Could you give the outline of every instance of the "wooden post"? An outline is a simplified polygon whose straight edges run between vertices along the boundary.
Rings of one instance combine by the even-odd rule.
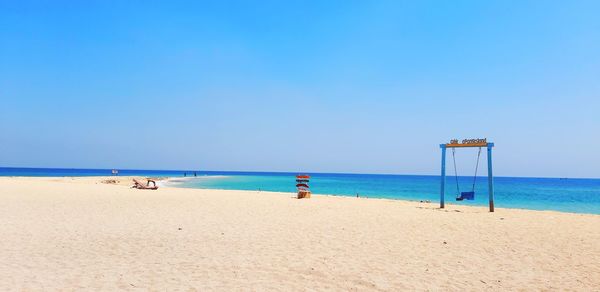
[[[445,173],[446,155],[446,145],[444,144],[440,144],[440,147],[442,151],[441,173],[441,178],[440,199],[440,208],[444,209],[445,205],[445,185],[446,177]]]
[[[494,147],[494,143],[488,143],[487,146],[487,151],[488,173],[488,181],[489,203],[489,208],[490,212],[494,212],[494,197],[493,182],[492,161],[492,147]]]

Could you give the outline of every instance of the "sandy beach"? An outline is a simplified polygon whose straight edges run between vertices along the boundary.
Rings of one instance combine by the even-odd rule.
[[[285,193],[183,189],[163,187],[156,191],[129,189],[131,178],[119,177],[119,184],[105,184],[100,181],[113,178],[19,178],[1,177],[0,182],[0,290],[162,290],[280,291],[301,290],[471,290],[563,290],[600,291],[600,216],[593,215],[497,208],[496,213],[488,213],[486,207],[470,207],[450,205],[443,211],[435,204],[389,200],[314,195],[312,199],[298,200]]]

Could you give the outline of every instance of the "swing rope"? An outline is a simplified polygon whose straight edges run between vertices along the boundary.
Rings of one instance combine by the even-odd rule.
[[[457,169],[455,155],[455,148],[452,148],[452,153],[453,161],[455,176],[457,192],[457,195],[455,196],[459,197],[460,195],[459,183],[458,180]]]
[[[479,149],[477,159],[475,171],[474,177],[473,179],[472,192],[476,191],[475,190],[476,181],[478,169],[478,165],[480,160],[481,152],[481,147],[479,147]]]

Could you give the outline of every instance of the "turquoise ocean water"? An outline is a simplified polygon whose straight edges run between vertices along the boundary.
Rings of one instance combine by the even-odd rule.
[[[497,208],[518,208],[540,210],[551,210],[580,213],[600,214],[600,179],[519,178],[507,177],[494,177],[495,203]],[[313,193],[347,196],[356,196],[357,192],[362,197],[410,200],[429,200],[433,202],[439,202],[440,176],[402,175],[344,174],[310,173],[311,177],[310,185]],[[256,190],[286,192],[295,192],[295,173],[243,172],[196,171],[197,177],[193,176],[194,171],[178,170],[167,171],[153,170],[120,170],[120,175],[160,176],[177,178],[170,184],[175,187],[242,190]],[[87,176],[110,175],[110,170],[94,169],[44,169],[22,168],[0,168],[0,176]],[[458,202],[454,200],[457,190],[454,176],[448,176],[446,186],[446,201],[450,203],[469,205],[487,205],[488,200],[487,189],[487,177],[477,177],[475,200]],[[459,185],[462,191],[470,191],[473,177],[459,177]]]

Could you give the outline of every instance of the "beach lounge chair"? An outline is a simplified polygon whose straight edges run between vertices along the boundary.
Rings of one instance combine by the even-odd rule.
[[[134,183],[134,187],[133,185],[132,188],[150,190],[154,190],[158,189],[158,186],[157,186],[155,181],[153,180],[147,179],[147,181],[145,184],[136,179],[133,179]],[[150,184],[151,183],[154,185],[150,186]]]

